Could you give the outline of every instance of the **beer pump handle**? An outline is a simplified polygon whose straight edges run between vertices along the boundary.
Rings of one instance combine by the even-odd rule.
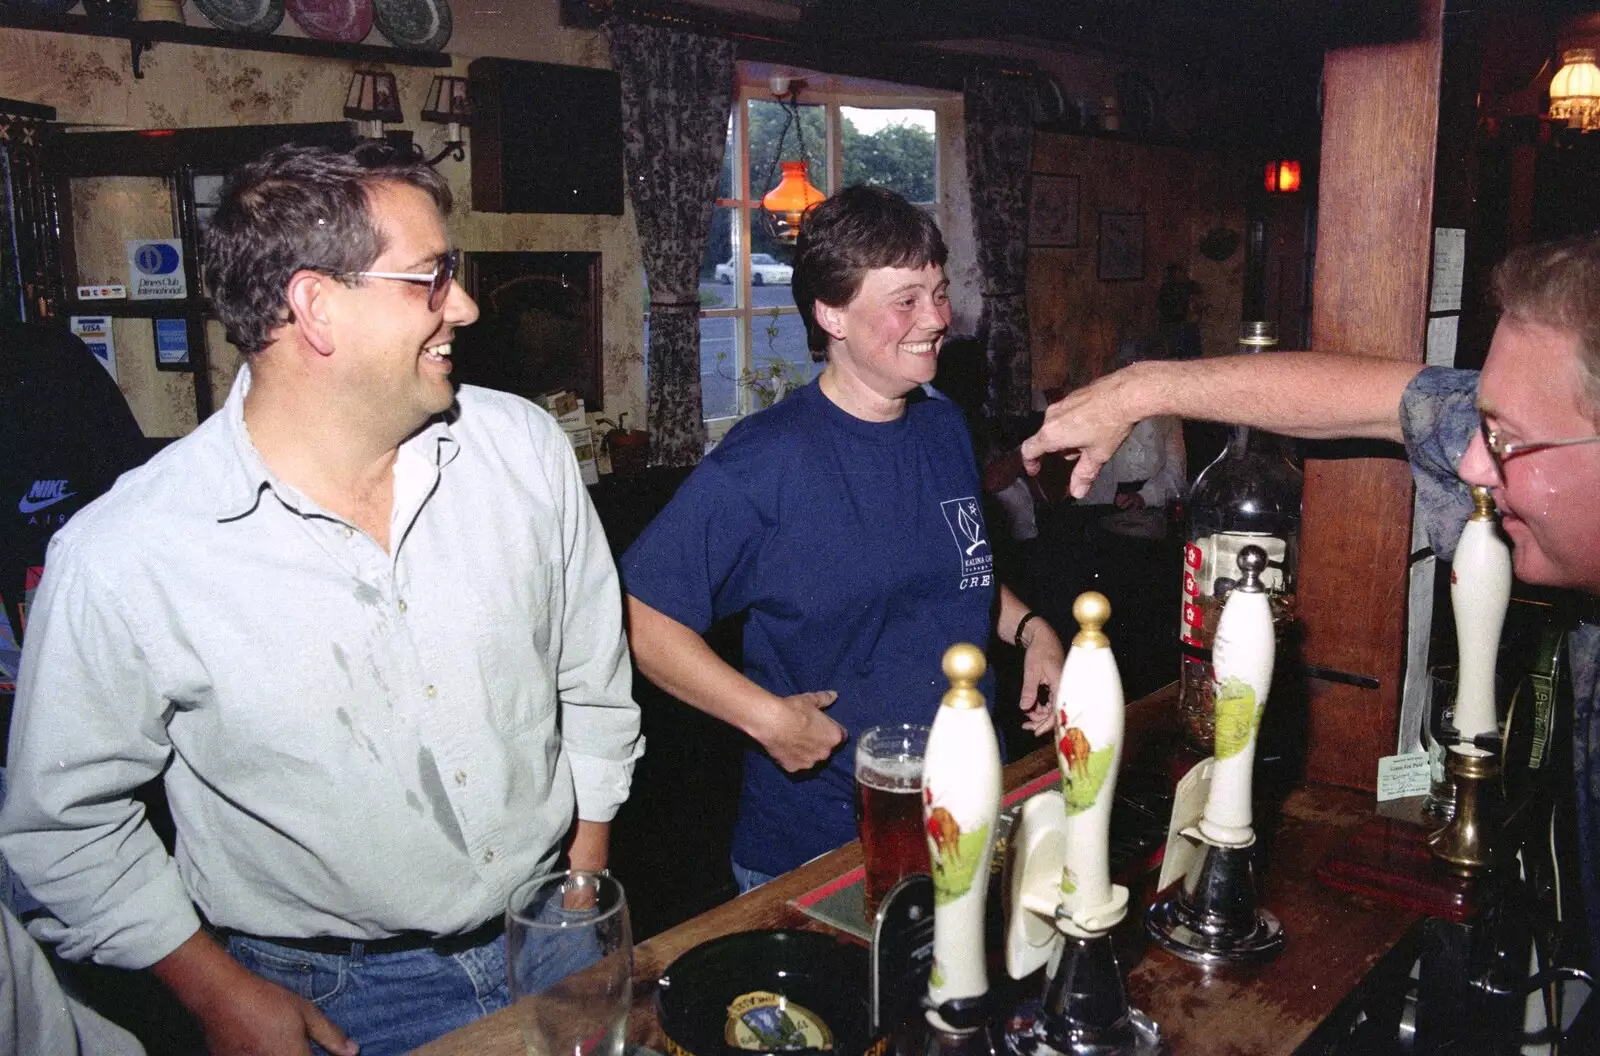
[[[1110,602],[1099,592],[1084,592],[1075,601],[1072,612],[1080,627],[1067,654],[1056,692],[1056,748],[1062,791],[1041,793],[1024,803],[1010,839],[1011,859],[1007,882],[1009,909],[1005,950],[1008,975],[1020,979],[1054,959],[1066,933],[1083,939],[1105,933],[1126,916],[1127,889],[1111,883],[1109,863],[1109,825],[1124,733],[1125,709],[1120,674],[1103,628],[1110,616]]]
[[[988,985],[984,949],[985,905],[1000,802],[1001,770],[998,742],[978,682],[987,667],[982,651],[964,642],[950,647],[944,655],[943,670],[951,684],[931,725],[924,762],[923,811],[934,885],[934,958],[928,989],[929,1021],[937,1029],[971,1030],[982,1022]]]
[[[1091,591],[1078,595],[1072,610],[1079,627],[1066,658],[1057,694],[1057,752],[1066,816],[1065,858],[1060,879],[1061,926],[1069,932],[1086,938],[1112,927],[1125,914],[1126,892],[1119,898],[1111,883],[1108,848],[1111,806],[1117,779],[1125,725],[1125,703],[1120,676],[1104,627],[1111,614],[1110,604],[1103,594]]]
[[[1496,525],[1491,494],[1487,488],[1472,488],[1475,509],[1460,536],[1451,571],[1451,599],[1459,649],[1457,694],[1453,721],[1461,740],[1451,750],[1470,755],[1482,756],[1493,754],[1473,745],[1473,739],[1498,732],[1494,688],[1497,652],[1510,595],[1512,572],[1510,552]]]
[[[1200,834],[1207,842],[1224,847],[1248,846],[1254,841],[1252,806],[1252,773],[1259,727],[1267,702],[1274,667],[1275,645],[1269,595],[1260,578],[1268,563],[1265,550],[1255,545],[1242,546],[1237,558],[1242,577],[1228,597],[1218,623],[1213,650],[1215,735],[1211,784],[1199,826]]]

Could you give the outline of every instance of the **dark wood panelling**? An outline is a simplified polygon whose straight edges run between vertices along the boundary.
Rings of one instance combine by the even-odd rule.
[[[1432,211],[1440,94],[1442,0],[1420,0],[1419,35],[1404,42],[1329,51],[1325,60],[1323,133],[1312,342],[1320,350],[1364,353],[1421,362],[1430,274]],[[1397,459],[1308,459],[1305,490],[1299,611],[1306,631],[1304,655],[1309,664],[1377,677],[1381,684],[1375,691],[1326,682],[1312,683],[1307,774],[1310,779],[1367,789],[1375,788],[1377,759],[1394,751],[1405,633],[1405,583],[1410,534],[1412,484],[1406,465]]]

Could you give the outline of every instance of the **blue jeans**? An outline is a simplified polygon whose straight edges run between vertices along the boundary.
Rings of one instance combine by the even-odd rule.
[[[442,956],[428,949],[368,956],[356,946],[348,956],[313,953],[234,934],[227,939],[228,953],[253,973],[309,1001],[361,1046],[362,1056],[405,1053],[508,1004],[505,937],[453,955]],[[313,1052],[323,1056],[324,1050],[313,1044]]]
[[[769,882],[775,878],[775,874],[768,874],[745,868],[737,862],[730,859],[730,863],[733,875],[741,894],[745,893]]]

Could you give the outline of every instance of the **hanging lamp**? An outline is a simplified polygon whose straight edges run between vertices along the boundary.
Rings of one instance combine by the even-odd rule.
[[[779,236],[788,242],[797,238],[804,212],[827,197],[808,181],[808,162],[804,160],[779,162],[783,174],[778,185],[762,198],[762,207],[779,218]]]
[[[1600,129],[1600,67],[1596,67],[1596,51],[1589,48],[1576,48],[1563,52],[1563,64],[1550,82],[1550,118],[1567,121],[1569,127],[1585,132]]]
[[[826,195],[809,181],[807,156],[798,106],[798,95],[805,82],[781,76],[772,77],[768,84],[774,95],[781,98],[787,94],[787,117],[774,149],[773,162],[768,166],[767,183],[771,178],[772,163],[781,169],[781,180],[761,198],[761,203],[774,237],[786,243],[792,243],[797,239],[806,210],[825,199]],[[789,161],[781,160],[790,128],[794,129],[801,160]]]

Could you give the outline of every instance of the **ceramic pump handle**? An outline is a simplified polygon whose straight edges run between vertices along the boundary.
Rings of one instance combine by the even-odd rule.
[[[1462,531],[1451,569],[1451,598],[1459,648],[1458,681],[1454,721],[1464,743],[1452,747],[1459,752],[1476,755],[1491,754],[1470,744],[1471,738],[1497,730],[1494,687],[1497,653],[1511,591],[1512,569],[1510,550],[1498,531],[1489,489],[1474,487],[1475,510]]]
[[[997,739],[978,682],[987,667],[982,652],[970,644],[957,644],[945,652],[943,670],[951,684],[932,723],[925,755],[923,786],[924,816],[935,890],[934,959],[929,982],[929,1002],[936,1007],[950,1000],[978,997],[988,992],[984,946],[985,907],[1001,790],[1001,766]]]
[[[1211,786],[1199,828],[1206,839],[1223,846],[1243,846],[1253,842],[1252,773],[1259,726],[1266,705],[1274,668],[1275,644],[1269,595],[1259,578],[1268,563],[1265,550],[1251,544],[1240,549],[1237,560],[1242,576],[1226,602],[1217,627],[1213,651],[1215,728],[1214,763]]]
[[[1099,592],[1084,592],[1075,601],[1072,613],[1080,628],[1071,643],[1057,691],[1057,752],[1066,809],[1065,857],[1061,880],[1061,906],[1068,914],[1085,920],[1113,903],[1108,848],[1111,806],[1116,784],[1124,733],[1125,705],[1121,681],[1109,640],[1102,630],[1111,613],[1109,601]]]

